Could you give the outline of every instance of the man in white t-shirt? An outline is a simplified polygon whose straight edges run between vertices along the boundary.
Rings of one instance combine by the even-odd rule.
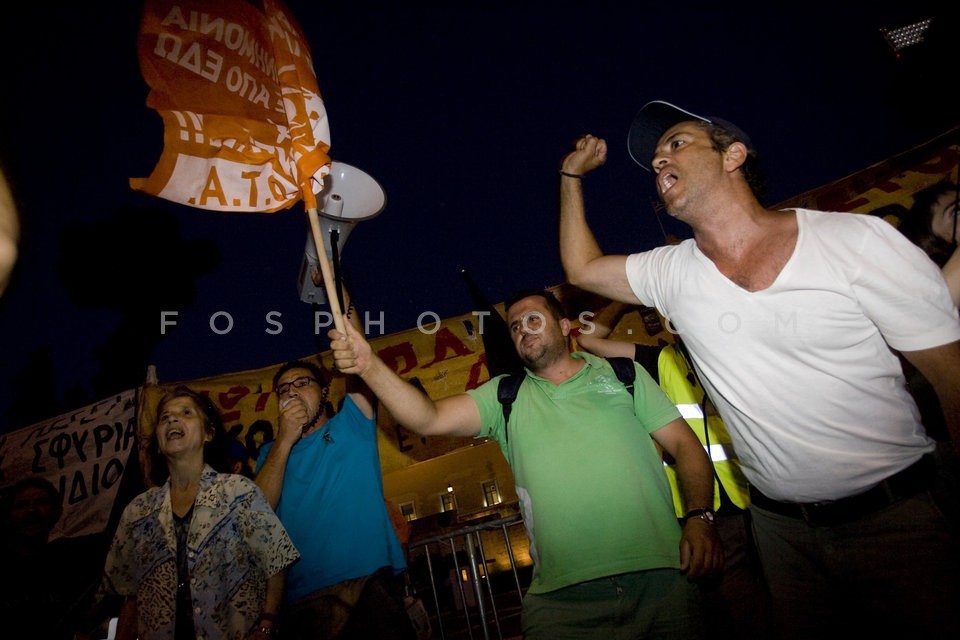
[[[934,441],[926,435],[892,349],[896,349],[930,379],[939,395],[954,444],[960,441],[960,321],[938,268],[888,222],[869,216],[803,210],[771,211],[759,202],[762,177],[755,149],[743,130],[724,120],[699,116],[659,100],[640,109],[627,139],[632,158],[655,175],[657,188],[669,214],[691,226],[693,239],[630,256],[604,256],[586,222],[581,176],[606,162],[606,142],[586,135],[564,159],[561,171],[560,248],[564,269],[571,284],[622,302],[656,306],[684,339],[729,430],[751,488],[754,531],[784,637],[821,638],[845,631],[861,635],[868,629],[942,636],[952,627],[949,613],[960,595],[958,542],[931,497]]]

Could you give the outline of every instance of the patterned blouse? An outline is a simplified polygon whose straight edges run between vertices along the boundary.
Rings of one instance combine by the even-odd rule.
[[[194,624],[198,639],[222,640],[242,640],[257,621],[265,599],[267,579],[300,558],[299,553],[255,482],[239,475],[219,474],[206,465],[201,476],[187,538],[187,556]],[[168,482],[161,487],[152,488],[134,498],[125,509],[106,559],[103,589],[105,593],[137,597],[139,639],[144,640],[170,640],[174,638],[177,582],[177,545]]]

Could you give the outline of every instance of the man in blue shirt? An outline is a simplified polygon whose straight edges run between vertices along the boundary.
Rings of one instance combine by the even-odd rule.
[[[276,441],[263,445],[259,453],[256,480],[283,523],[302,556],[288,573],[286,600],[279,624],[284,638],[411,639],[416,636],[404,607],[402,585],[396,577],[406,569],[406,559],[385,507],[376,429],[376,410],[367,387],[350,382],[341,408],[334,414],[328,401],[329,377],[312,361],[294,361],[284,364],[273,377],[279,404]]]

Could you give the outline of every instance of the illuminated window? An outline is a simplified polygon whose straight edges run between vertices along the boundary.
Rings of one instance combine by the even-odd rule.
[[[417,518],[415,506],[415,502],[409,502],[403,503],[399,505],[401,513],[407,521],[412,521]]]
[[[484,497],[484,506],[490,507],[501,503],[501,498],[496,481],[494,479],[486,482],[482,483],[482,490]]]

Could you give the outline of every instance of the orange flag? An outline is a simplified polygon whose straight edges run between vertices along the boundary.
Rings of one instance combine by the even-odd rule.
[[[184,0],[145,0],[138,40],[138,54],[142,74],[150,89],[146,104],[162,116],[164,127],[164,151],[149,178],[130,178],[130,187],[174,202],[205,209],[235,212],[273,212],[293,206],[302,196],[306,209],[315,209],[324,178],[329,172],[329,127],[305,36],[287,8],[278,0]]]

